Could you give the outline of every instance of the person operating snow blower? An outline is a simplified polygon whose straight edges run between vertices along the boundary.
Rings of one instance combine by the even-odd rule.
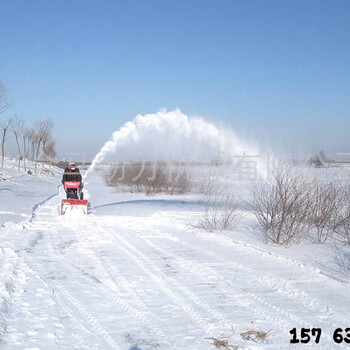
[[[68,209],[72,210],[75,209],[81,209],[87,215],[87,204],[88,204],[87,200],[84,200],[82,189],[83,189],[82,178],[79,170],[74,162],[70,162],[68,166],[65,170],[62,178],[62,182],[64,189],[66,193],[67,199],[62,199],[61,204],[61,215],[65,214]]]
[[[83,199],[83,195],[82,190],[83,186],[82,181],[82,177],[80,173],[80,171],[76,166],[75,162],[70,162],[67,168],[65,168],[64,173],[62,179],[62,183],[64,186],[67,195],[67,199],[71,198],[74,199]],[[65,185],[66,182],[79,182],[79,184],[78,188],[67,188]]]

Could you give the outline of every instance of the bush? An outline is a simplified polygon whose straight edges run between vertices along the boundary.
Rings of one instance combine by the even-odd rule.
[[[350,252],[345,250],[338,250],[340,249],[336,250],[335,259],[335,261],[338,267],[340,272],[344,277],[349,278],[350,276]]]
[[[202,212],[195,218],[195,221],[192,227],[205,230],[210,232],[228,230],[234,230],[238,227],[242,215],[240,210],[238,208],[235,198],[229,195],[227,195],[222,198],[216,197],[212,197],[207,199],[203,202],[204,208]]]
[[[345,184],[342,189],[342,203],[341,208],[338,215],[338,224],[335,229],[336,232],[343,241],[344,239],[347,244],[350,244],[350,186],[349,184]]]
[[[194,222],[190,225],[194,228],[208,231],[210,232],[228,230],[236,230],[242,217],[242,213],[239,208],[236,194],[224,184],[214,178],[210,178],[209,180],[202,180],[198,185],[201,195],[199,201],[201,208],[201,212],[194,218]]]
[[[183,167],[171,168],[164,164],[161,164],[146,162],[141,163],[127,164],[120,164],[111,166],[109,170],[104,175],[105,182],[109,186],[113,186],[122,191],[135,192],[143,192],[148,195],[152,195],[163,192],[169,194],[184,194],[189,192],[192,187],[192,180],[187,170]]]
[[[248,206],[257,220],[257,226],[254,227],[255,233],[262,236],[266,243],[271,242],[281,245],[289,245],[292,243],[299,243],[310,229],[310,225],[308,221],[308,217],[310,209],[312,203],[312,199],[309,194],[312,183],[306,181],[305,178],[300,175],[293,173],[291,166],[287,164],[278,166],[275,170],[274,174],[267,180],[260,180],[251,184],[250,189],[250,194],[251,198],[247,201]]]
[[[308,193],[312,201],[311,205],[308,211],[307,220],[314,230],[315,235],[310,237],[318,243],[324,244],[334,233],[340,226],[342,221],[345,229],[348,222],[343,221],[342,213],[344,204],[344,186],[342,186],[340,182],[327,178],[315,179],[312,184]]]

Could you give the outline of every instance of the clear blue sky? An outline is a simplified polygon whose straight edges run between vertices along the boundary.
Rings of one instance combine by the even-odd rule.
[[[143,0],[96,1],[86,0],[59,1],[25,0],[0,0],[0,79],[7,85],[9,96],[14,103],[9,113],[23,114],[29,123],[39,119],[52,118],[55,123],[55,132],[61,157],[68,151],[86,152],[91,157],[114,130],[137,114],[154,112],[163,107],[170,109],[178,107],[187,114],[194,114],[228,124],[240,134],[258,138],[275,146],[280,145],[289,149],[302,146],[305,152],[321,148],[332,151],[350,152],[350,1],[296,0],[185,0]]]

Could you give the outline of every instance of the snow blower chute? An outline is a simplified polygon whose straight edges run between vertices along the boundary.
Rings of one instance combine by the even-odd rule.
[[[83,199],[82,185],[80,181],[65,181],[63,185],[68,199],[62,199],[61,204],[61,215],[64,215],[67,211],[71,211],[76,210],[81,212],[87,214],[88,201]]]

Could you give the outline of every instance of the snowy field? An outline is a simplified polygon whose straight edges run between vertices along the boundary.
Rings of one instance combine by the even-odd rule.
[[[195,350],[214,349],[213,338],[225,340],[239,349],[349,349],[348,343],[337,344],[332,340],[335,328],[350,328],[349,284],[339,272],[335,263],[332,244],[318,245],[307,243],[287,248],[264,244],[243,226],[238,232],[212,233],[191,230],[188,224],[199,209],[196,199],[190,196],[147,196],[139,194],[118,194],[106,187],[99,172],[93,172],[86,187],[90,201],[89,215],[59,215],[59,206],[64,190],[56,188],[60,183],[60,170],[54,170],[54,176],[18,173],[10,164],[3,172],[8,180],[0,182],[0,218],[1,222],[0,259],[0,296],[1,300],[0,329],[0,349],[124,349],[186,349]],[[301,328],[322,328],[320,344],[290,344],[290,330],[296,327],[299,333]],[[240,334],[248,330],[269,332],[266,341],[243,340]]]
[[[4,175],[5,180],[1,180],[2,176],[0,175],[0,187],[1,191],[0,206],[0,225],[8,221],[17,222],[24,219],[29,219],[32,215],[34,205],[47,198],[48,194],[57,194],[60,183],[57,177],[62,172],[56,168],[46,165],[44,171],[39,166],[37,169],[37,175],[29,175],[23,170],[23,161],[19,172],[16,159],[7,159],[5,163],[4,169],[0,169],[0,173]],[[30,162],[27,166],[27,171],[34,172],[34,166]]]

